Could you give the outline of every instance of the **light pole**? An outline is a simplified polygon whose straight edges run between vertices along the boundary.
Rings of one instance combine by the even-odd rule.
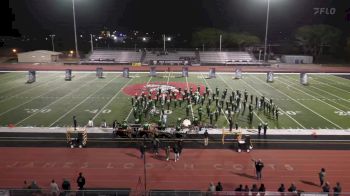
[[[75,0],[72,0],[73,16],[74,29],[75,43],[76,57],[79,58],[80,56],[78,50],[77,36],[76,29],[76,25],[75,10]]]
[[[261,58],[261,52],[263,51],[259,49],[259,61],[258,59],[259,63]]]
[[[164,53],[166,48],[165,47],[165,34],[163,34],[163,49]]]
[[[165,34],[163,34],[163,47],[164,53],[166,51],[166,47],[165,42],[167,41],[169,42],[173,39],[170,37],[165,37]]]
[[[267,11],[266,20],[265,35],[264,51],[264,62],[266,62],[266,58],[267,46],[267,39],[268,31],[269,19],[270,5],[269,7],[270,1],[271,0],[267,0]]]
[[[52,35],[48,35],[51,37],[52,46],[52,50],[54,53],[55,49],[54,44],[54,39],[55,35],[54,34],[50,34]]]
[[[219,43],[220,53],[222,50],[222,35],[220,33],[219,39]]]
[[[93,36],[94,35],[90,34],[90,38],[91,46],[91,53],[92,53],[94,49],[93,48]]]

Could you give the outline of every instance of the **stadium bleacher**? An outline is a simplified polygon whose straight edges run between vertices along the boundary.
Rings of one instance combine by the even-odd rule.
[[[146,63],[153,65],[161,64],[180,65],[188,65],[192,62],[196,61],[195,51],[179,51],[169,52],[149,51],[151,52],[147,52],[145,58],[143,62]]]
[[[121,64],[126,64],[136,62],[140,62],[142,54],[142,52],[128,51],[108,50],[95,50],[88,58],[87,60],[81,62],[86,63],[87,63],[110,64],[116,64],[114,63]]]
[[[190,65],[195,63],[199,63],[203,65],[210,64],[222,65],[239,64],[257,64],[254,56],[247,52],[221,52],[215,51],[199,52],[199,56],[195,51],[147,51],[140,52],[130,51],[106,50],[96,50],[85,60],[81,61],[81,63],[86,64],[129,64],[135,62],[141,62],[148,65]]]
[[[200,62],[203,64],[249,64],[256,63],[255,60],[255,59],[252,55],[247,52],[219,52],[210,51],[206,52],[199,52],[200,58]]]

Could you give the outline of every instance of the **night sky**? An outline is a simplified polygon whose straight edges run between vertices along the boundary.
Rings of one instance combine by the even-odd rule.
[[[78,34],[87,34],[91,33],[96,34],[104,27],[114,30],[123,31],[138,30],[144,32],[151,32],[173,34],[178,33],[190,37],[193,32],[204,27],[213,27],[228,31],[233,31],[248,32],[257,35],[263,40],[265,28],[265,24],[267,0],[75,0]],[[269,33],[271,42],[276,42],[286,37],[290,37],[297,27],[309,24],[318,24],[323,23],[332,25],[342,29],[345,33],[349,34],[350,22],[345,20],[346,9],[350,8],[350,0],[270,0],[270,31]],[[17,28],[22,35],[41,37],[52,33],[59,37],[64,37],[68,40],[73,39],[72,0],[10,0],[10,5],[16,18],[13,24],[14,28]],[[314,7],[336,7],[336,15],[314,15]]]

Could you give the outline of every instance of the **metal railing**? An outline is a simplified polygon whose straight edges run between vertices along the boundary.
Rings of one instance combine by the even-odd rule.
[[[224,191],[214,192],[195,190],[155,190],[143,191],[120,189],[112,189],[90,190],[79,190],[61,191],[57,194],[52,193],[47,189],[0,189],[0,196],[324,196],[335,195],[350,196],[350,192],[343,192],[339,194],[335,194],[334,192],[327,193],[319,192],[305,192],[301,191],[297,192],[272,192],[268,191],[264,192],[246,192]]]

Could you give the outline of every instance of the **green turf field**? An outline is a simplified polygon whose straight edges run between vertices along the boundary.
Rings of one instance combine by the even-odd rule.
[[[83,127],[91,118],[98,127],[104,118],[110,126],[115,119],[120,122],[126,119],[130,122],[135,121],[132,112],[130,96],[124,94],[121,88],[140,83],[150,83],[160,81],[167,83],[176,82],[202,84],[212,89],[220,87],[220,94],[227,87],[229,94],[233,90],[246,90],[255,97],[265,95],[266,98],[272,98],[274,103],[280,107],[281,113],[278,121],[258,110],[254,110],[253,124],[249,124],[247,118],[247,110],[234,115],[234,122],[238,122],[239,126],[243,128],[255,128],[261,122],[267,122],[270,128],[278,128],[282,129],[297,128],[316,129],[320,128],[337,129],[350,129],[350,80],[332,75],[309,75],[309,86],[304,86],[299,84],[299,75],[285,74],[276,74],[274,83],[266,83],[266,74],[245,74],[243,79],[238,80],[232,79],[233,75],[222,74],[213,79],[205,79],[207,74],[190,73],[190,77],[186,78],[177,77],[179,73],[159,73],[157,77],[150,77],[145,73],[130,73],[131,78],[123,78],[120,73],[105,73],[105,79],[96,78],[95,73],[73,73],[74,77],[71,81],[64,81],[64,72],[37,72],[37,81],[31,84],[26,84],[27,74],[23,72],[0,73],[0,126],[7,126],[11,124],[17,126],[37,126],[41,127],[72,126],[72,115],[77,116],[78,124]],[[174,109],[173,104],[170,109],[172,113],[168,115],[168,125],[174,126],[178,117],[184,118],[186,116],[185,109],[185,104],[180,108]],[[227,115],[221,115],[215,123],[217,127],[228,127]],[[192,105],[191,115],[197,116],[198,105]],[[210,123],[203,106],[203,124]],[[156,122],[160,117],[148,115],[151,121]],[[211,105],[211,110],[215,109],[215,104]]]

